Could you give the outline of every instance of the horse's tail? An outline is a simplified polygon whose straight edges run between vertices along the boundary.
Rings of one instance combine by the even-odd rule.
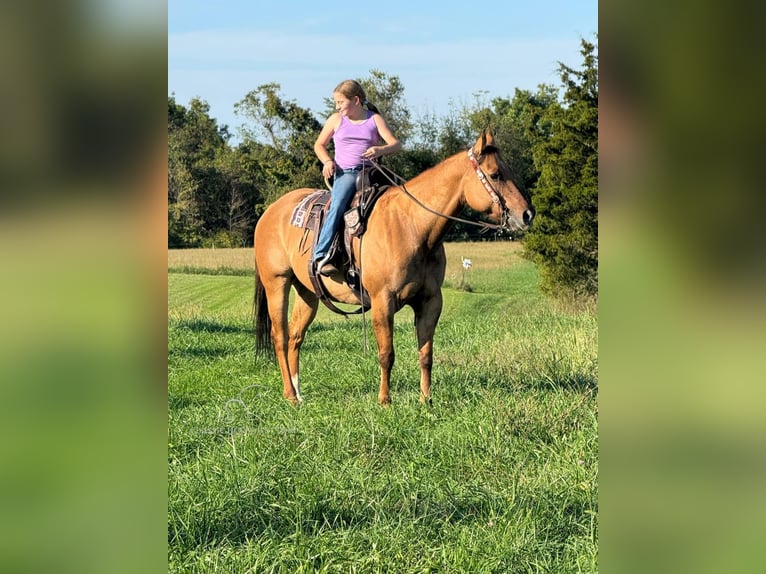
[[[266,293],[256,265],[255,270],[255,288],[253,310],[253,316],[256,340],[255,343],[255,358],[265,355],[269,355],[273,350],[271,343],[271,329],[272,325],[270,316],[268,312]]]

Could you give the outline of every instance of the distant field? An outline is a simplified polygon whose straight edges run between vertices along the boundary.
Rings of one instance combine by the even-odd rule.
[[[447,274],[445,280],[447,284],[459,284],[462,274],[462,258],[472,259],[472,268],[466,272],[466,281],[475,275],[480,275],[482,270],[488,270],[511,266],[522,261],[521,255],[522,245],[517,242],[458,242],[445,244],[448,260]],[[252,272],[254,265],[253,248],[242,248],[240,249],[186,249],[168,250],[168,267],[171,272],[202,273],[207,270],[217,274],[232,274],[241,275]]]
[[[191,267],[198,267],[212,269],[220,267],[225,267],[247,269],[253,269],[253,248],[233,248],[229,249],[172,249],[168,250],[168,268]]]
[[[361,318],[345,319],[321,307],[304,343],[301,376],[305,402],[297,409],[282,399],[278,367],[266,358],[254,362],[252,326],[252,254],[249,249],[171,250],[168,256],[168,381],[169,385],[168,482],[168,555],[170,572],[438,573],[598,572],[598,408],[597,320],[595,310],[562,310],[540,294],[536,266],[520,257],[517,243],[447,243],[448,269],[442,317],[435,336],[433,406],[419,404],[417,354],[410,309],[396,314],[392,406],[384,409],[377,405],[378,365],[368,317],[367,334],[371,347],[364,349]],[[460,256],[473,260],[464,277]]]

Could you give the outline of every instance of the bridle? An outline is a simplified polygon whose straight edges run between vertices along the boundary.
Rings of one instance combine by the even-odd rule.
[[[507,207],[504,198],[498,193],[481,168],[474,155],[472,147],[468,147],[467,154],[469,159],[480,181],[494,203],[500,206],[501,212],[501,224],[495,227],[506,230],[511,229],[510,223],[512,222],[520,228],[525,228]]]
[[[494,203],[500,205],[501,209],[505,210],[506,209],[505,203],[490,182],[479,165],[470,146],[467,151],[468,157],[480,181]]]

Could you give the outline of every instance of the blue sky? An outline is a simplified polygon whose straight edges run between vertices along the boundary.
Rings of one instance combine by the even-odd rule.
[[[235,134],[242,120],[234,115],[234,105],[262,83],[280,83],[282,96],[312,110],[320,120],[333,87],[346,78],[365,78],[373,68],[400,79],[404,87],[404,98],[414,118],[429,113],[445,115],[451,107],[473,102],[476,94],[483,93],[483,98],[512,97],[516,88],[535,90],[540,83],[559,85],[558,61],[578,69],[581,63],[580,38],[595,42],[598,24],[598,0],[475,0],[426,2],[421,0],[373,2],[344,1],[168,0],[168,95],[174,94],[177,102],[186,106],[192,97],[199,97],[210,104],[210,114]]]

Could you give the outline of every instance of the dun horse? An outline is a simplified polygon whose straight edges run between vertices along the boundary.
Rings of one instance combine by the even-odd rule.
[[[442,309],[441,287],[445,274],[446,260],[443,239],[454,216],[467,206],[483,214],[506,230],[525,229],[530,225],[534,212],[530,202],[512,181],[510,171],[502,159],[491,132],[484,130],[473,147],[450,157],[401,186],[389,188],[378,201],[368,220],[361,253],[359,239],[354,239],[352,247],[361,265],[363,285],[370,296],[370,315],[378,350],[380,369],[379,404],[390,404],[390,376],[394,362],[393,331],[394,314],[407,304],[413,309],[419,354],[421,402],[430,401],[434,334]],[[299,189],[288,193],[273,203],[261,216],[254,233],[256,272],[255,316],[258,351],[266,351],[270,332],[282,378],[284,397],[294,403],[302,401],[299,371],[299,355],[304,336],[317,311],[319,300],[311,286],[308,268],[311,249],[303,234],[311,232],[288,224],[293,210],[314,189]],[[359,305],[359,298],[347,284],[332,278],[323,278],[327,291],[336,302]],[[297,294],[288,324],[288,306],[291,287]]]

